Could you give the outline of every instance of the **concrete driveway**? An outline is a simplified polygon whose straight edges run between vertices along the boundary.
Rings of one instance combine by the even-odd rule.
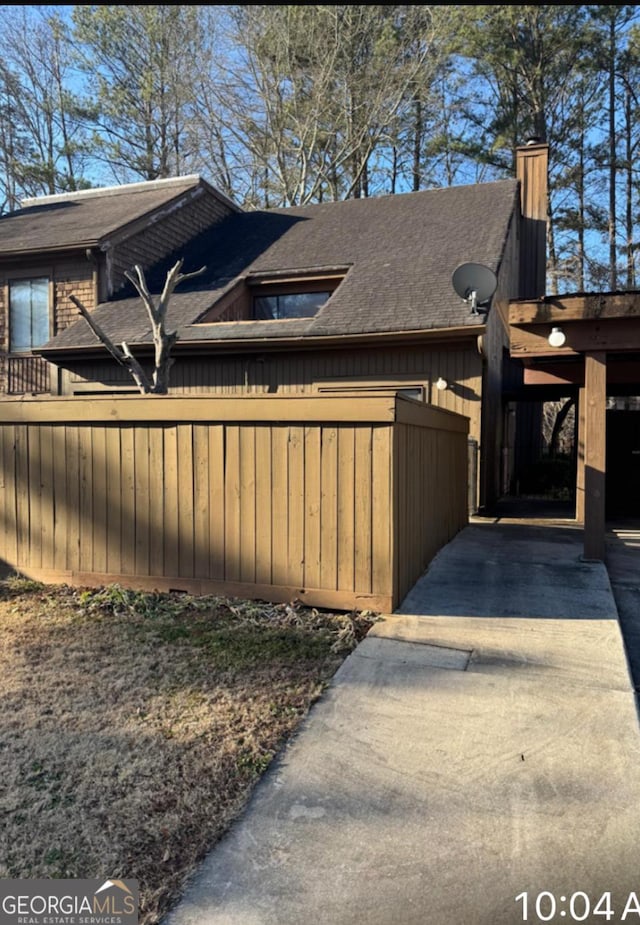
[[[382,620],[340,668],[328,692],[311,711],[300,732],[262,780],[244,816],[205,861],[167,925],[487,925],[522,923],[526,893],[528,921],[640,922],[640,738],[633,693],[612,590],[605,565],[581,561],[582,533],[565,525],[539,525],[475,520],[444,548],[397,613]]]
[[[632,681],[636,692],[640,692],[640,520],[618,520],[608,526],[606,545],[607,568],[619,616],[620,625],[625,645]]]

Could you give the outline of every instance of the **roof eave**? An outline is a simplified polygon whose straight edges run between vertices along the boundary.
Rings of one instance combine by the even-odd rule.
[[[485,323],[480,323],[448,328],[434,328],[404,331],[368,332],[355,334],[303,335],[275,337],[254,337],[226,339],[217,338],[190,340],[182,338],[175,342],[174,353],[186,353],[234,350],[251,352],[274,348],[289,348],[293,346],[304,349],[376,344],[391,340],[395,343],[407,343],[427,341],[450,341],[473,340],[486,331]],[[40,348],[33,352],[53,361],[55,357],[66,358],[73,356],[103,355],[106,350],[97,342],[93,345]],[[151,352],[155,349],[151,342],[128,342],[129,348],[141,352]]]
[[[7,260],[14,260],[20,257],[31,257],[35,255],[42,256],[43,260],[39,262],[46,262],[46,257],[51,254],[67,253],[72,254],[78,251],[84,252],[88,249],[98,248],[100,244],[100,239],[93,238],[78,242],[42,247],[0,251],[0,261]]]

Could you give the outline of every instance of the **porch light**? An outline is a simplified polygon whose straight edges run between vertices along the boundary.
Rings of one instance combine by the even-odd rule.
[[[435,384],[436,389],[439,391],[445,391],[448,387],[448,382],[443,377],[439,377]]]
[[[553,327],[548,337],[548,342],[550,346],[557,348],[562,347],[566,341],[566,337],[564,333],[560,327]]]

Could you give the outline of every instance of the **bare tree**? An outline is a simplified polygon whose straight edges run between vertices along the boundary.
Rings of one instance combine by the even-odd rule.
[[[170,368],[172,364],[171,351],[177,338],[177,331],[167,332],[165,325],[167,312],[171,296],[177,285],[186,280],[200,275],[206,270],[205,266],[194,272],[183,274],[179,273],[184,262],[180,259],[168,272],[163,290],[156,305],[148,289],[142,268],[138,265],[134,266],[135,276],[128,272],[124,274],[134,286],[143,302],[151,323],[155,351],[153,372],[149,377],[125,341],[117,345],[95,320],[89,310],[75,295],[71,295],[70,299],[85,319],[96,336],[119,364],[127,368],[142,394],[166,394],[168,390]]]
[[[47,195],[89,186],[85,174],[89,152],[89,132],[82,126],[89,114],[80,108],[73,89],[74,75],[64,21],[54,7],[22,7],[0,7],[0,181],[8,208],[15,209],[23,196]]]
[[[74,49],[86,79],[85,94],[96,107],[94,122],[94,149],[96,156],[102,158],[121,183],[132,175],[151,180],[188,172],[196,155],[194,139],[190,122],[192,112],[197,103],[195,86],[200,74],[209,68],[209,55],[198,6],[125,4],[121,5],[75,5],[72,13]]]
[[[230,40],[237,52],[212,100],[217,112],[225,112],[233,148],[243,148],[257,180],[253,205],[293,205],[371,195],[380,192],[379,160],[384,152],[390,152],[400,116],[417,89],[432,73],[444,16],[435,16],[436,7],[419,7],[420,18],[412,7],[375,5],[351,6],[244,5],[232,7]]]

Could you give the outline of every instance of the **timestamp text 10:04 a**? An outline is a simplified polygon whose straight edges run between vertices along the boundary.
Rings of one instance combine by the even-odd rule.
[[[631,892],[620,902],[614,903],[612,891],[603,892],[596,900],[592,900],[586,892],[579,891],[557,896],[553,892],[543,891],[533,895],[525,891],[515,896],[515,902],[521,904],[522,922],[549,922],[561,919],[576,922],[586,922],[591,917],[599,916],[604,922],[640,922],[640,900],[636,892]]]

